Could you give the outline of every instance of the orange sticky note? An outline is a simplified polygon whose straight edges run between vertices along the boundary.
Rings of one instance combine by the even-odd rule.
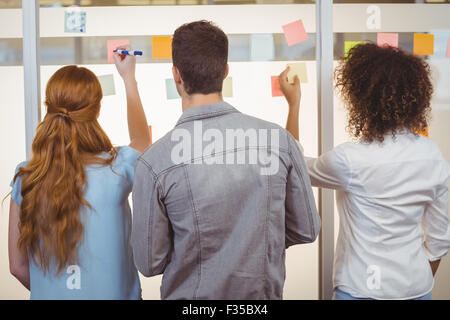
[[[147,126],[149,127],[150,141],[150,145],[152,145],[152,126],[151,125]]]
[[[305,30],[302,20],[298,20],[291,23],[287,24],[283,26],[282,27],[288,46],[291,46],[299,43],[304,41],[308,39],[308,36]]]
[[[377,36],[377,42],[378,46],[386,46],[384,45],[395,47],[393,48],[398,48],[398,33],[378,33]]]
[[[432,34],[419,34],[415,33],[414,36],[413,53],[419,55],[433,55],[434,53],[434,35]]]
[[[170,59],[172,58],[172,37],[170,36],[153,36],[152,39],[152,51],[153,49],[152,56],[153,58]]]
[[[446,56],[448,58],[450,58],[450,38],[449,36],[448,41]]]
[[[271,76],[271,81],[272,97],[284,96],[280,89],[279,84],[279,76]]]
[[[130,41],[125,39],[123,40],[108,40],[107,42],[108,58],[108,62],[114,62],[113,56],[114,54],[113,49],[114,51],[117,47],[124,46],[128,46],[130,45]]]
[[[429,137],[428,127],[424,127],[426,128],[423,131],[419,130],[415,130],[416,133],[421,135],[427,138]]]

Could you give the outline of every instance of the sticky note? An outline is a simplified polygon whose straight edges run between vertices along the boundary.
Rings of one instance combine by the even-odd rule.
[[[175,85],[174,79],[167,79],[165,80],[166,88],[166,95],[168,100],[181,98],[180,97],[176,88],[176,83]]]
[[[102,88],[103,96],[107,96],[114,95],[116,94],[115,89],[114,78],[113,74],[110,74],[106,75],[102,75],[98,76],[98,79]]]
[[[288,46],[291,46],[302,42],[308,39],[308,36],[305,30],[302,20],[298,20],[291,23],[287,24],[283,26],[282,27]]]
[[[359,44],[363,44],[366,42],[362,41],[345,41],[344,44],[344,56],[347,57],[349,51],[355,46]]]
[[[152,143],[152,126],[151,125],[147,126],[149,127],[150,143],[151,146]]]
[[[427,138],[429,137],[429,134],[428,127],[425,127],[424,130],[415,130],[416,133],[421,135]]]
[[[377,42],[378,46],[386,46],[384,45],[395,47],[393,48],[398,48],[398,33],[378,33],[377,36]]]
[[[283,94],[280,89],[279,84],[279,76],[271,76],[271,81],[272,97],[276,97],[283,96]]]
[[[274,59],[275,52],[274,39],[272,34],[252,34],[250,40],[251,52],[250,56],[252,61],[266,61]]]
[[[69,33],[85,33],[86,31],[86,12],[82,12],[77,10],[68,10],[65,12],[64,21],[64,32]]]
[[[304,63],[292,63],[287,65],[291,68],[290,69],[287,75],[288,77],[288,82],[293,84],[294,80],[294,76],[297,75],[301,83],[305,83],[308,82],[306,64]]]
[[[414,36],[413,53],[417,55],[433,55],[434,51],[434,35],[432,34],[421,34],[415,33]]]
[[[108,40],[107,42],[108,58],[108,62],[114,62],[113,56],[114,54],[113,50],[114,51],[117,47],[124,46],[128,46],[130,45],[130,41],[126,39],[121,39],[123,40]]]
[[[172,37],[170,36],[153,36],[152,39],[152,58],[171,59],[172,57]]]
[[[223,97],[233,97],[233,92],[232,79],[231,77],[227,77],[223,82],[222,93]]]
[[[448,41],[446,55],[447,58],[450,58],[450,38],[449,36]]]

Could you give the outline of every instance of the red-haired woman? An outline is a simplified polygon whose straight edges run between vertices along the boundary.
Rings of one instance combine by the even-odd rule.
[[[11,273],[31,292],[31,299],[141,299],[141,290],[138,274],[134,264],[130,241],[131,215],[128,199],[134,179],[134,166],[138,157],[151,143],[145,114],[140,99],[135,78],[135,57],[114,55],[115,63],[126,87],[128,124],[131,143],[127,146],[115,148],[97,121],[102,97],[102,89],[96,76],[86,68],[71,66],[62,67],[48,81],[45,100],[47,114],[38,127],[32,146],[32,155],[29,161],[18,165],[12,185],[13,189],[10,209],[9,232],[9,253]]]
[[[336,72],[337,87],[341,90],[347,109],[350,132],[357,141],[340,145],[316,159],[307,159],[307,164],[313,186],[336,189],[336,201],[340,217],[340,225],[335,256],[334,275],[334,299],[430,299],[434,281],[434,276],[441,258],[448,252],[450,245],[450,233],[448,223],[448,190],[449,168],[436,143],[414,132],[426,129],[432,92],[429,67],[423,59],[390,47],[382,47],[369,43],[354,47],[341,62]],[[299,138],[298,122],[300,99],[300,88],[298,80],[292,85],[287,82],[285,70],[280,76],[280,87],[289,103],[289,113],[287,128],[295,138]]]

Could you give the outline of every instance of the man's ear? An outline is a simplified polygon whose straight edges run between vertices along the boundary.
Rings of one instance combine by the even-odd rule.
[[[224,79],[226,79],[228,75],[229,71],[229,65],[227,64],[225,72]]]
[[[174,66],[172,68],[172,72],[175,83],[179,84],[183,83],[182,82],[181,76],[178,69]]]

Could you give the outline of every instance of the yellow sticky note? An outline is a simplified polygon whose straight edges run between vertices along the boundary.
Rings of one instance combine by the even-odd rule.
[[[170,36],[153,36],[152,39],[152,58],[171,59],[172,57],[172,37]]]
[[[419,34],[415,33],[414,36],[413,53],[419,55],[433,55],[434,53],[434,35],[432,34]]]
[[[223,82],[222,95],[225,97],[231,97],[233,96],[232,79],[231,77],[227,77]]]
[[[345,41],[344,44],[344,56],[347,57],[348,53],[350,50],[350,49],[359,44],[363,44],[366,42],[362,41]]]
[[[307,72],[306,65],[305,63],[292,63],[287,65],[291,68],[290,69],[287,75],[288,77],[288,82],[290,83],[294,83],[294,76],[297,75],[301,83],[305,83],[308,82]]]

